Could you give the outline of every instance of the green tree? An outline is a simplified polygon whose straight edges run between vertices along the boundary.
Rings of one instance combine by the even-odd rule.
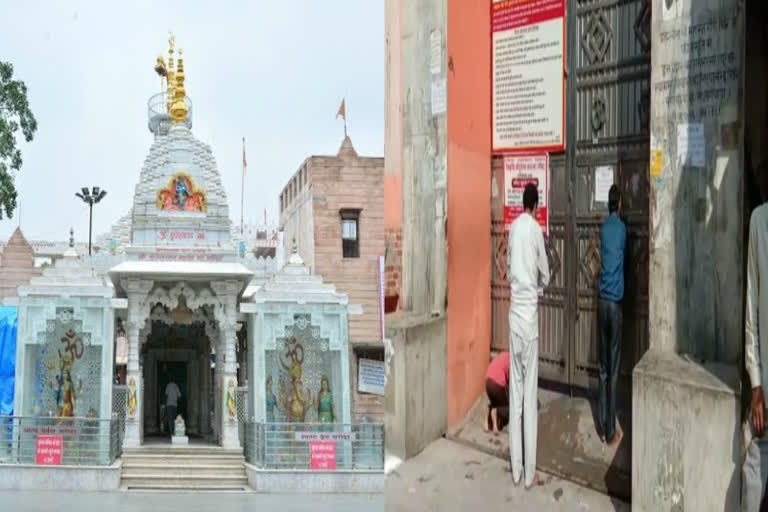
[[[11,218],[17,206],[17,192],[14,181],[16,173],[21,167],[22,163],[21,150],[16,146],[19,139],[19,132],[27,142],[31,142],[37,129],[37,122],[29,108],[26,85],[21,80],[13,80],[13,68],[12,64],[0,61],[0,220],[5,215]]]

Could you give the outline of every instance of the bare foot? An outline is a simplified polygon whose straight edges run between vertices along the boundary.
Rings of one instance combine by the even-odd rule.
[[[499,432],[498,427],[498,413],[496,408],[495,408],[491,410],[491,417],[492,421],[493,433],[497,436]]]
[[[484,419],[483,430],[485,433],[489,432],[489,427],[488,414],[486,414]]]
[[[533,477],[532,482],[530,485],[526,485],[524,489],[529,490],[539,485],[542,485],[539,479],[539,477],[538,472],[536,472]]]
[[[623,432],[620,426],[617,421],[616,430],[613,439],[609,444],[612,448],[617,448],[620,443],[623,437]]]

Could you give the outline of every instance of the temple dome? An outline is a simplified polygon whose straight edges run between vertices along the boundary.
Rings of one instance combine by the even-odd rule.
[[[230,244],[231,223],[227,198],[210,146],[198,140],[185,125],[179,124],[172,127],[167,135],[156,137],[145,160],[135,192],[132,212],[131,235],[132,245],[152,246],[161,245],[221,246]],[[193,239],[179,240],[169,240],[171,231],[178,233],[193,233]],[[200,238],[199,233],[205,233],[204,238]],[[179,194],[180,186],[185,194]]]

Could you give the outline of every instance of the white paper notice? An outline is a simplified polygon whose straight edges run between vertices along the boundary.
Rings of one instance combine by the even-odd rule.
[[[706,147],[704,133],[704,127],[702,123],[680,123],[677,128],[677,145],[678,165],[685,166],[704,167],[706,160]]]
[[[436,29],[431,32],[430,37],[430,48],[431,52],[430,67],[430,72],[433,74],[440,74],[442,67],[442,36],[441,31]]]
[[[360,358],[358,364],[358,392],[370,393],[380,395],[384,395],[385,391],[385,367],[384,362],[380,361],[365,359]]]
[[[614,169],[610,166],[600,166],[595,169],[595,178],[594,182],[595,192],[595,203],[607,203],[609,198],[609,192],[611,187],[614,183]]]
[[[445,78],[440,80],[433,80],[431,86],[431,102],[432,114],[433,116],[445,113],[446,109],[446,82]]]

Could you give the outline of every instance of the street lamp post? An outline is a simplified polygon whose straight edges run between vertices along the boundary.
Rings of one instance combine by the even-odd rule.
[[[107,192],[97,187],[92,187],[91,192],[87,187],[83,187],[80,192],[74,194],[89,205],[90,214],[89,217],[89,257],[92,253],[92,229],[93,205],[98,203],[103,199]]]

